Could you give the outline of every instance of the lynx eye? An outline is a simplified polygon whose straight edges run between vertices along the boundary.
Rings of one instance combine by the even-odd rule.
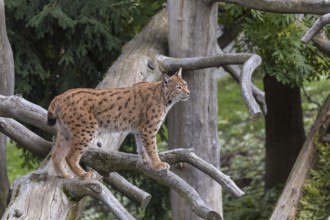
[[[176,88],[181,90],[182,88],[182,86],[181,85],[177,85]]]

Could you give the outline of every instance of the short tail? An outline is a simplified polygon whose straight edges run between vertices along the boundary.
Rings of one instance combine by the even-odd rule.
[[[51,102],[48,109],[47,122],[48,125],[50,126],[54,126],[56,124],[57,118],[57,105],[56,96]]]

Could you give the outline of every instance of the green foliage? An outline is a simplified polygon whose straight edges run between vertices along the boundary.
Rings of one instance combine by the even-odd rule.
[[[305,80],[315,80],[320,78],[320,76],[330,76],[328,69],[330,68],[330,58],[310,43],[306,44],[299,42],[307,28],[305,25],[310,25],[315,18],[311,16],[305,16],[303,20],[301,15],[293,15],[269,13],[252,10],[237,6],[230,5],[226,5],[224,18],[219,20],[225,25],[233,25],[236,20],[232,21],[226,17],[236,17],[241,19],[239,30],[244,34],[238,36],[236,46],[241,51],[245,51],[254,52],[260,55],[263,59],[262,68],[263,73],[275,76],[277,80],[285,84],[289,84],[301,86]]]
[[[314,220],[322,220],[327,218],[330,214],[330,209],[329,211],[330,203],[330,196],[329,192],[330,186],[329,178],[330,172],[330,150],[329,145],[325,145],[318,143],[319,159],[316,167],[309,173],[310,177],[307,183],[305,183],[303,190],[303,195],[299,202],[297,220],[303,220],[307,219]]]
[[[36,163],[32,163],[34,162],[30,161],[29,166],[25,166],[26,161],[23,156],[23,150],[16,147],[14,143],[8,143],[7,146],[7,150],[6,154],[7,160],[7,168],[8,176],[10,184],[12,184],[16,178],[26,174],[31,171],[36,167]]]
[[[219,121],[219,133],[221,144],[221,170],[232,178],[246,194],[240,198],[236,198],[224,191],[223,206],[224,204],[224,218],[234,220],[238,220],[242,219],[247,220],[260,220],[269,219],[270,215],[274,208],[282,186],[276,188],[269,191],[264,191],[264,182],[263,178],[265,173],[264,166],[264,157],[265,153],[264,142],[265,137],[264,124],[263,120],[252,121],[249,115],[240,95],[239,85],[230,78],[225,77],[219,80],[218,85]],[[308,94],[313,100],[313,103],[303,95],[302,99],[302,103],[304,114],[304,123],[307,132],[315,119],[318,110],[318,106],[314,102],[323,103],[324,99],[329,93],[329,80],[322,79],[318,81],[304,83],[304,88]],[[254,83],[260,87],[262,83],[262,79],[257,77]]]
[[[59,0],[37,0],[32,2],[25,0],[6,0],[6,12],[8,33],[14,53],[16,76],[16,93],[21,93],[28,99],[43,106],[47,106],[51,98],[61,92],[74,87],[95,87],[111,64],[119,54],[123,44],[129,40],[146,23],[150,16],[158,10],[162,1],[154,2],[138,0],[128,0],[124,1],[118,0],[88,0],[84,1],[76,0],[69,1]]]
[[[300,39],[303,35],[305,30],[302,23],[299,19],[299,15],[290,15],[267,13],[253,11],[251,12],[252,18],[246,18],[246,22],[242,25],[245,37],[250,43],[248,50],[253,51],[262,56],[263,60],[263,71],[268,74],[275,76],[280,82],[301,86],[304,80],[310,80],[318,78],[321,75],[325,75],[329,76],[330,59],[311,44],[304,44],[300,42]]]
[[[277,189],[266,192],[264,190],[264,183],[263,179],[264,173],[264,141],[265,137],[264,122],[262,119],[254,121],[251,120],[240,94],[239,85],[230,78],[223,78],[218,83],[219,123],[219,133],[221,144],[221,170],[232,178],[235,182],[246,194],[240,198],[236,198],[224,191],[223,206],[224,204],[224,218],[234,220],[238,219],[255,220],[268,218],[275,204],[278,193]],[[258,77],[256,84],[261,84],[262,80]]]

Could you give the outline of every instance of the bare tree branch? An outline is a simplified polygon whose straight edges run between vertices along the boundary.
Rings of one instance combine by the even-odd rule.
[[[302,42],[306,43],[312,39],[326,24],[330,23],[330,13],[327,14],[319,17],[312,26],[305,34],[301,39]]]
[[[219,214],[208,207],[199,195],[194,188],[193,188],[182,179],[178,176],[169,170],[155,171],[150,167],[148,165],[141,162],[137,155],[127,154],[128,153],[114,152],[108,153],[106,152],[89,150],[87,154],[83,156],[82,161],[92,168],[97,171],[102,175],[106,174],[112,171],[120,171],[130,170],[134,171],[139,172],[153,179],[166,186],[171,188],[184,198],[185,198],[190,205],[192,210],[200,217],[210,219],[222,219]],[[91,160],[94,163],[90,163]]]
[[[50,151],[52,146],[52,143],[45,140],[31,131],[21,124],[14,120],[9,118],[4,118],[0,117],[0,131],[12,139],[20,145],[20,146],[34,154],[42,158],[45,158]]]
[[[265,93],[254,85],[252,81],[250,82],[251,84],[252,92],[255,99],[259,104],[265,116],[267,113],[267,108],[265,98]],[[240,78],[242,71],[242,69],[236,65],[224,65],[223,67],[238,83],[240,82]],[[216,46],[214,49],[216,54],[224,54],[223,50],[218,46],[220,45],[216,45]],[[244,60],[243,64],[245,62]]]
[[[221,2],[237,4],[243,6],[247,7],[251,9],[256,9],[256,10],[272,12],[283,13],[298,13],[319,14],[321,15],[330,12],[330,2],[323,0],[304,0],[302,1],[292,0],[239,0],[213,0],[216,2]]]
[[[44,131],[52,134],[56,134],[56,128],[48,126],[46,121],[47,119],[47,110],[46,110],[39,106],[26,100],[20,96],[15,95],[11,96],[4,96],[0,95],[0,117],[9,117],[29,124],[37,127]]]
[[[108,209],[110,211],[119,219],[122,220],[133,220],[135,219],[121,204],[113,195],[109,190],[107,187],[106,187],[101,183],[95,180],[87,180],[83,181],[79,180],[74,180],[76,181],[69,181],[63,186],[67,189],[71,196],[78,200],[86,196],[90,196],[103,202],[104,204]]]
[[[326,52],[324,53],[330,54],[330,41],[329,39],[322,30],[322,29],[325,25],[330,23],[330,13],[327,14],[319,17],[312,26],[305,34],[301,39],[302,42],[306,43],[312,40],[320,50]]]
[[[260,65],[262,60],[260,56],[256,55],[252,55],[244,64],[242,70],[242,74],[241,72],[240,79],[241,92],[244,101],[247,106],[249,111],[253,118],[256,118],[262,115],[261,109],[260,108],[253,96],[251,84],[252,80],[252,75],[257,67]]]
[[[259,117],[262,113],[259,106],[254,97],[252,91],[260,93],[253,86],[251,77],[254,71],[261,63],[261,57],[257,55],[248,53],[233,53],[221,54],[205,57],[178,58],[174,58],[168,57],[161,55],[158,56],[158,61],[161,68],[163,72],[168,72],[176,70],[181,67],[185,70],[194,70],[198,69],[214,67],[218,67],[223,65],[234,64],[244,64],[239,80],[240,83],[242,96],[247,107],[249,111],[253,118]]]
[[[185,70],[193,70],[205,68],[218,67],[228,64],[242,64],[252,56],[252,54],[248,53],[229,53],[225,54],[220,54],[212,56],[204,57],[200,57],[178,58],[174,58],[161,55],[158,56],[158,62],[159,60],[161,70],[166,73],[167,72],[173,72],[180,68],[181,67]]]
[[[141,207],[144,208],[148,205],[152,196],[148,193],[135,186],[128,181],[116,172],[111,172],[113,173],[110,173],[109,177],[104,177],[103,180],[104,181],[113,187],[113,188],[121,193],[127,197],[132,201],[141,204]]]
[[[242,197],[245,193],[239,188],[237,186],[230,178],[230,176],[226,175],[219,170],[211,164],[205,161],[199,157],[195,154],[193,149],[192,148],[188,149],[177,148],[177,149],[172,150],[161,153],[160,156],[161,160],[165,161],[171,164],[177,163],[180,162],[186,162],[198,169],[202,171],[208,175],[222,186],[229,192],[233,195],[237,197]]]
[[[265,95],[264,91],[263,91],[258,88],[252,83],[252,92],[256,101],[258,102],[261,107],[261,109],[265,116],[267,113],[267,107],[265,99]],[[237,82],[239,82],[241,73],[241,69],[237,66],[233,65],[225,65],[224,68]]]
[[[186,199],[195,213],[199,216],[205,218],[209,218],[213,217],[216,219],[221,219],[221,216],[206,206],[204,202],[195,190],[183,180],[175,174],[169,171],[156,172],[147,165],[140,161],[137,155],[118,152],[109,152],[90,150],[83,156],[82,160],[85,164],[91,167],[102,175],[106,175],[113,171],[120,171],[131,170],[142,173],[171,188],[178,192],[182,197]],[[236,196],[240,196],[244,194],[229,177],[225,175],[211,165],[207,165],[207,163],[193,154],[191,149],[176,149],[176,150],[165,152],[160,155],[162,160],[171,163],[176,163],[184,161],[189,163],[201,170],[220,183],[227,189]]]

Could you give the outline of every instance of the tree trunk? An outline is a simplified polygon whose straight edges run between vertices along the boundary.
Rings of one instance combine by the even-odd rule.
[[[329,128],[330,120],[330,116],[329,112],[330,108],[330,95],[328,95],[313,124],[309,132],[305,142],[290,173],[290,174],[283,190],[278,200],[275,208],[269,220],[277,220],[279,219],[292,220],[296,219],[296,214],[298,203],[303,192],[304,185],[307,181],[308,184],[309,173],[313,168],[319,157],[318,150],[319,144],[323,145],[327,140],[327,129]]]
[[[303,144],[306,138],[304,128],[301,102],[300,89],[299,87],[292,87],[289,85],[284,85],[276,80],[275,77],[265,76],[264,81],[264,87],[266,95],[266,101],[268,109],[268,113],[266,116],[265,124],[266,132],[266,157],[265,162],[266,166],[265,183],[265,188],[269,189],[279,184],[284,184],[293,166]]]
[[[217,84],[213,74],[213,69],[205,69],[196,71],[186,71],[182,74],[192,92],[187,102],[177,104],[170,112],[168,118],[169,142],[169,148],[182,147],[188,148],[192,147],[199,156],[210,163],[219,168],[220,164],[220,149],[218,137],[217,122]],[[206,1],[200,0],[192,0],[188,1],[180,0],[168,0],[169,22],[169,49],[171,57],[183,57],[206,56],[212,55],[216,44],[216,38],[215,29],[217,22],[217,16],[218,4],[210,4]],[[184,179],[192,186],[196,189],[209,206],[220,213],[222,213],[222,203],[221,188],[214,182],[205,177],[205,175],[185,163],[183,166],[178,166],[171,169]],[[171,199],[172,215],[173,219],[198,219],[191,211],[190,207],[187,204],[177,193],[171,190]]]
[[[12,52],[10,44],[7,35],[5,19],[4,1],[0,0],[0,94],[5,95],[12,95],[14,92],[14,64]],[[7,206],[7,199],[9,187],[9,183],[7,174],[6,147],[7,138],[0,133],[0,217],[3,214]]]

